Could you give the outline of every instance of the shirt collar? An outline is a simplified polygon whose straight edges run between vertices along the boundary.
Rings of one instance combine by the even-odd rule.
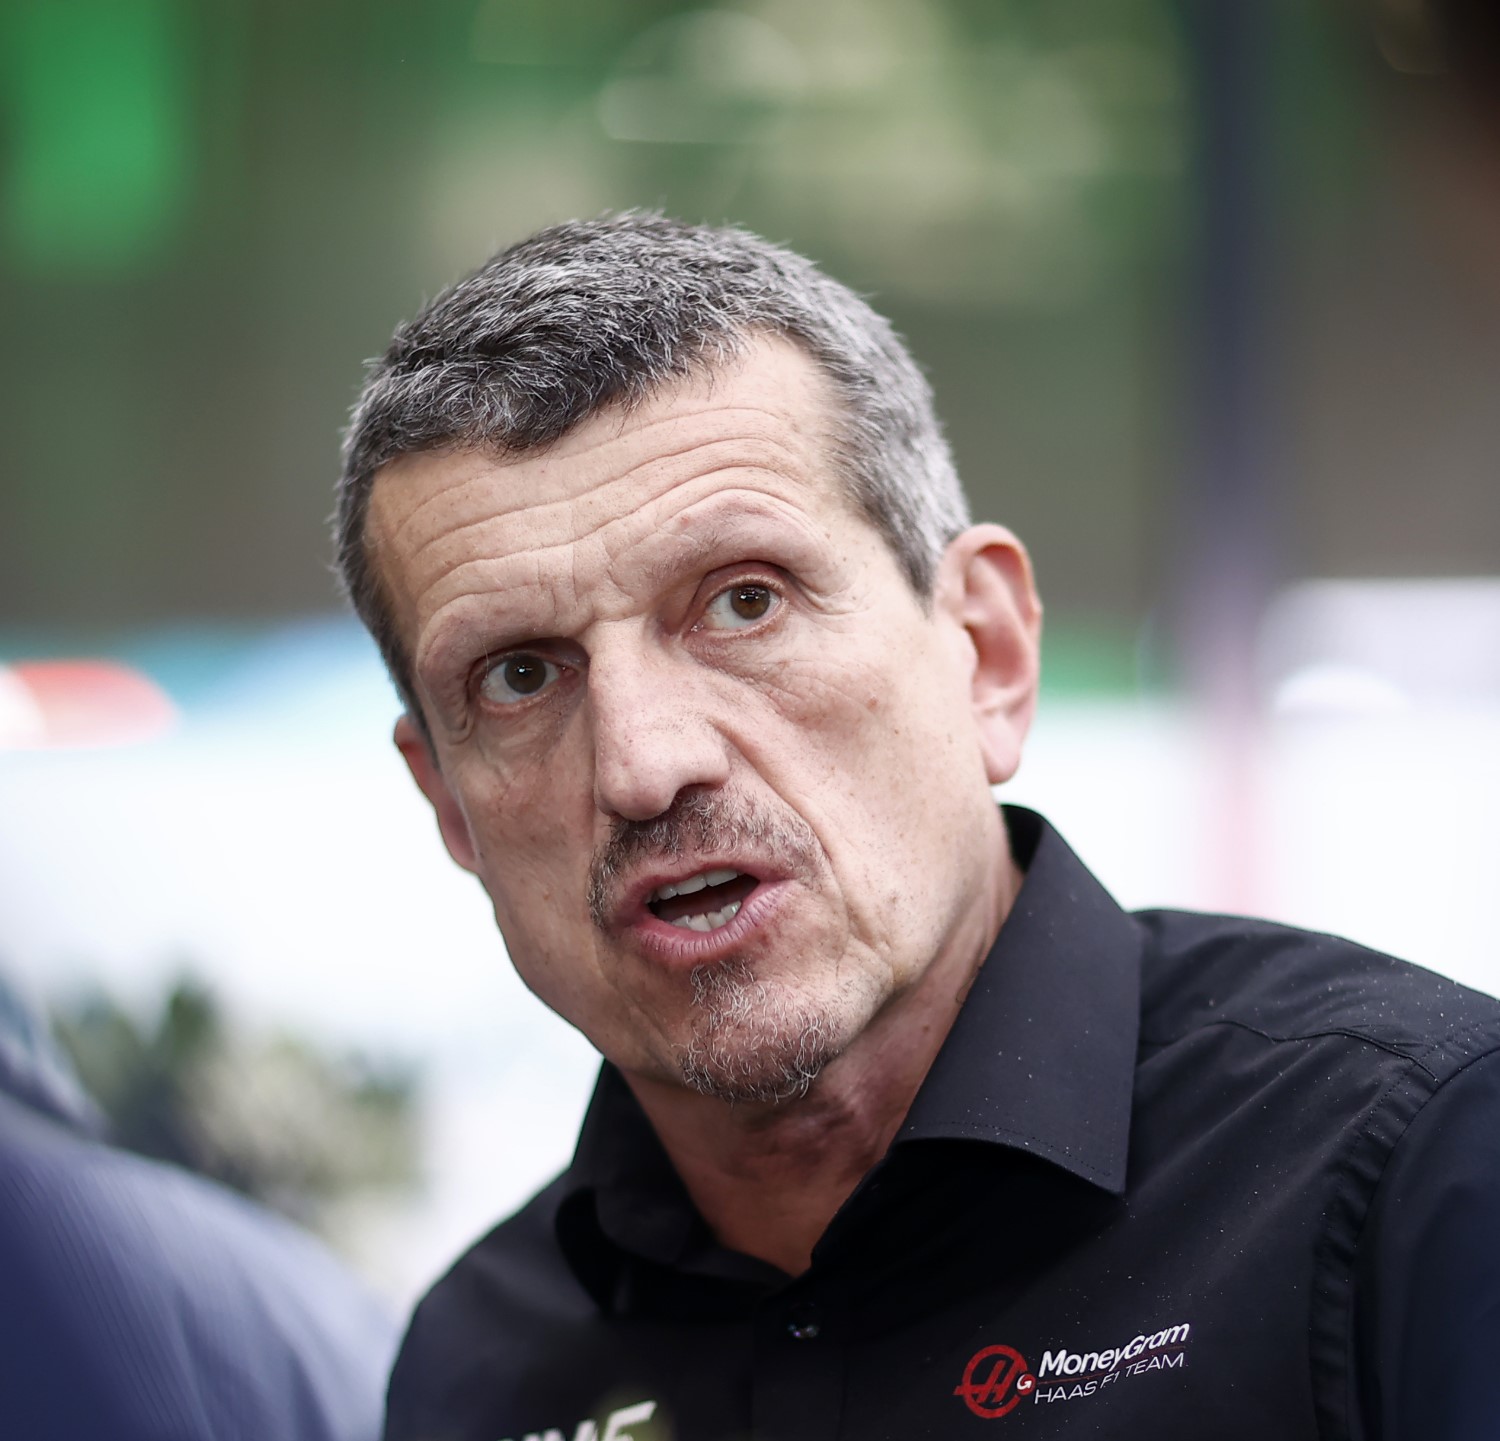
[[[1044,819],[1032,812],[1008,805],[1004,810],[1014,856],[1026,875],[1011,910],[897,1136],[895,1147],[948,1140],[975,1141],[1029,1152],[1115,1195],[1124,1191],[1139,1012],[1140,937],[1136,927]],[[609,1269],[599,1247],[600,1238],[652,1261],[671,1266],[712,1241],[660,1143],[617,1069],[605,1062],[560,1193],[557,1234],[578,1273]]]
[[[1007,805],[1005,814],[1013,851],[1025,880],[951,1030],[911,1107],[895,1144],[941,1139],[980,1141],[1027,1151],[1115,1194],[1124,1190],[1139,1019],[1141,938],[1135,923],[1103,889],[1052,827],[1034,812]]]
[[[699,1226],[706,1232],[663,1146],[618,1069],[605,1061],[583,1123],[566,1187],[569,1197],[592,1192],[594,1221],[606,1235],[647,1258],[669,1264],[681,1258]]]

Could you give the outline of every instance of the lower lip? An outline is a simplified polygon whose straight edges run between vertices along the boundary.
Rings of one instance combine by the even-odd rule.
[[[744,944],[749,937],[769,921],[784,899],[790,883],[785,881],[762,881],[744,900],[735,916],[722,927],[704,932],[673,925],[646,910],[642,918],[631,925],[628,930],[640,948],[659,961],[682,966],[694,966],[720,959]]]

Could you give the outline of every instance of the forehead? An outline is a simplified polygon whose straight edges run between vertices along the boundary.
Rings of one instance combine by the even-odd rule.
[[[629,410],[591,416],[543,452],[497,455],[479,452],[425,453],[405,457],[381,469],[373,486],[366,539],[401,631],[410,639],[439,612],[477,594],[525,588],[560,567],[575,575],[615,576],[629,557],[649,576],[655,563],[671,564],[669,552],[700,549],[726,530],[758,521],[825,531],[857,514],[832,461],[836,407],[823,374],[801,350],[785,341],[757,342],[741,363],[679,383]]]

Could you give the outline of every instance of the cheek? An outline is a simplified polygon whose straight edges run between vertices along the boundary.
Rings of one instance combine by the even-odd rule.
[[[799,798],[826,806],[834,796],[856,797],[866,786],[870,773],[865,761],[879,754],[887,740],[888,704],[879,675],[870,667],[848,661],[835,667],[825,662],[796,660],[781,667],[757,688],[754,706],[741,711],[747,722],[739,727],[745,749],[759,769],[782,773],[785,785],[816,793]]]
[[[961,749],[968,717],[965,685],[935,646],[904,639],[887,649],[864,648],[846,654],[836,665],[824,659],[802,659],[785,665],[766,694],[780,717],[808,741],[811,751],[850,782],[850,789],[860,792],[876,789],[921,795],[923,788],[909,784],[912,767],[946,773],[949,757]],[[879,767],[899,763],[902,772],[892,775]]]
[[[565,771],[552,772],[531,764],[517,770],[492,768],[477,756],[463,776],[462,801],[478,856],[479,872],[509,946],[553,945],[565,919],[583,911],[593,817],[588,788],[570,784]]]
[[[774,710],[774,730],[787,737],[797,759],[797,772],[772,780],[817,830],[849,895],[887,915],[887,923],[898,925],[890,911],[923,912],[919,894],[990,805],[982,758],[974,735],[962,668],[928,636],[899,635],[890,647],[845,648],[841,664],[806,659],[786,665],[764,699]],[[779,763],[769,744],[763,752],[769,767]]]
[[[460,775],[470,824],[514,852],[529,854],[520,847],[551,849],[570,836],[589,835],[592,789],[586,746],[576,705],[545,713],[512,736],[499,727],[476,726]]]
[[[518,785],[509,773],[471,762],[464,767],[459,787],[463,808],[482,861],[486,863],[508,854],[528,857],[531,852],[519,849],[517,842],[521,834],[531,825],[534,808],[530,803],[526,788]]]

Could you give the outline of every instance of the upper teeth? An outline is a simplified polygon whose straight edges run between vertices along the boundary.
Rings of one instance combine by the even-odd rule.
[[[664,900],[677,896],[691,894],[711,886],[723,884],[737,877],[740,873],[732,869],[725,868],[710,870],[696,875],[675,884],[662,885],[653,894],[653,899]]]

